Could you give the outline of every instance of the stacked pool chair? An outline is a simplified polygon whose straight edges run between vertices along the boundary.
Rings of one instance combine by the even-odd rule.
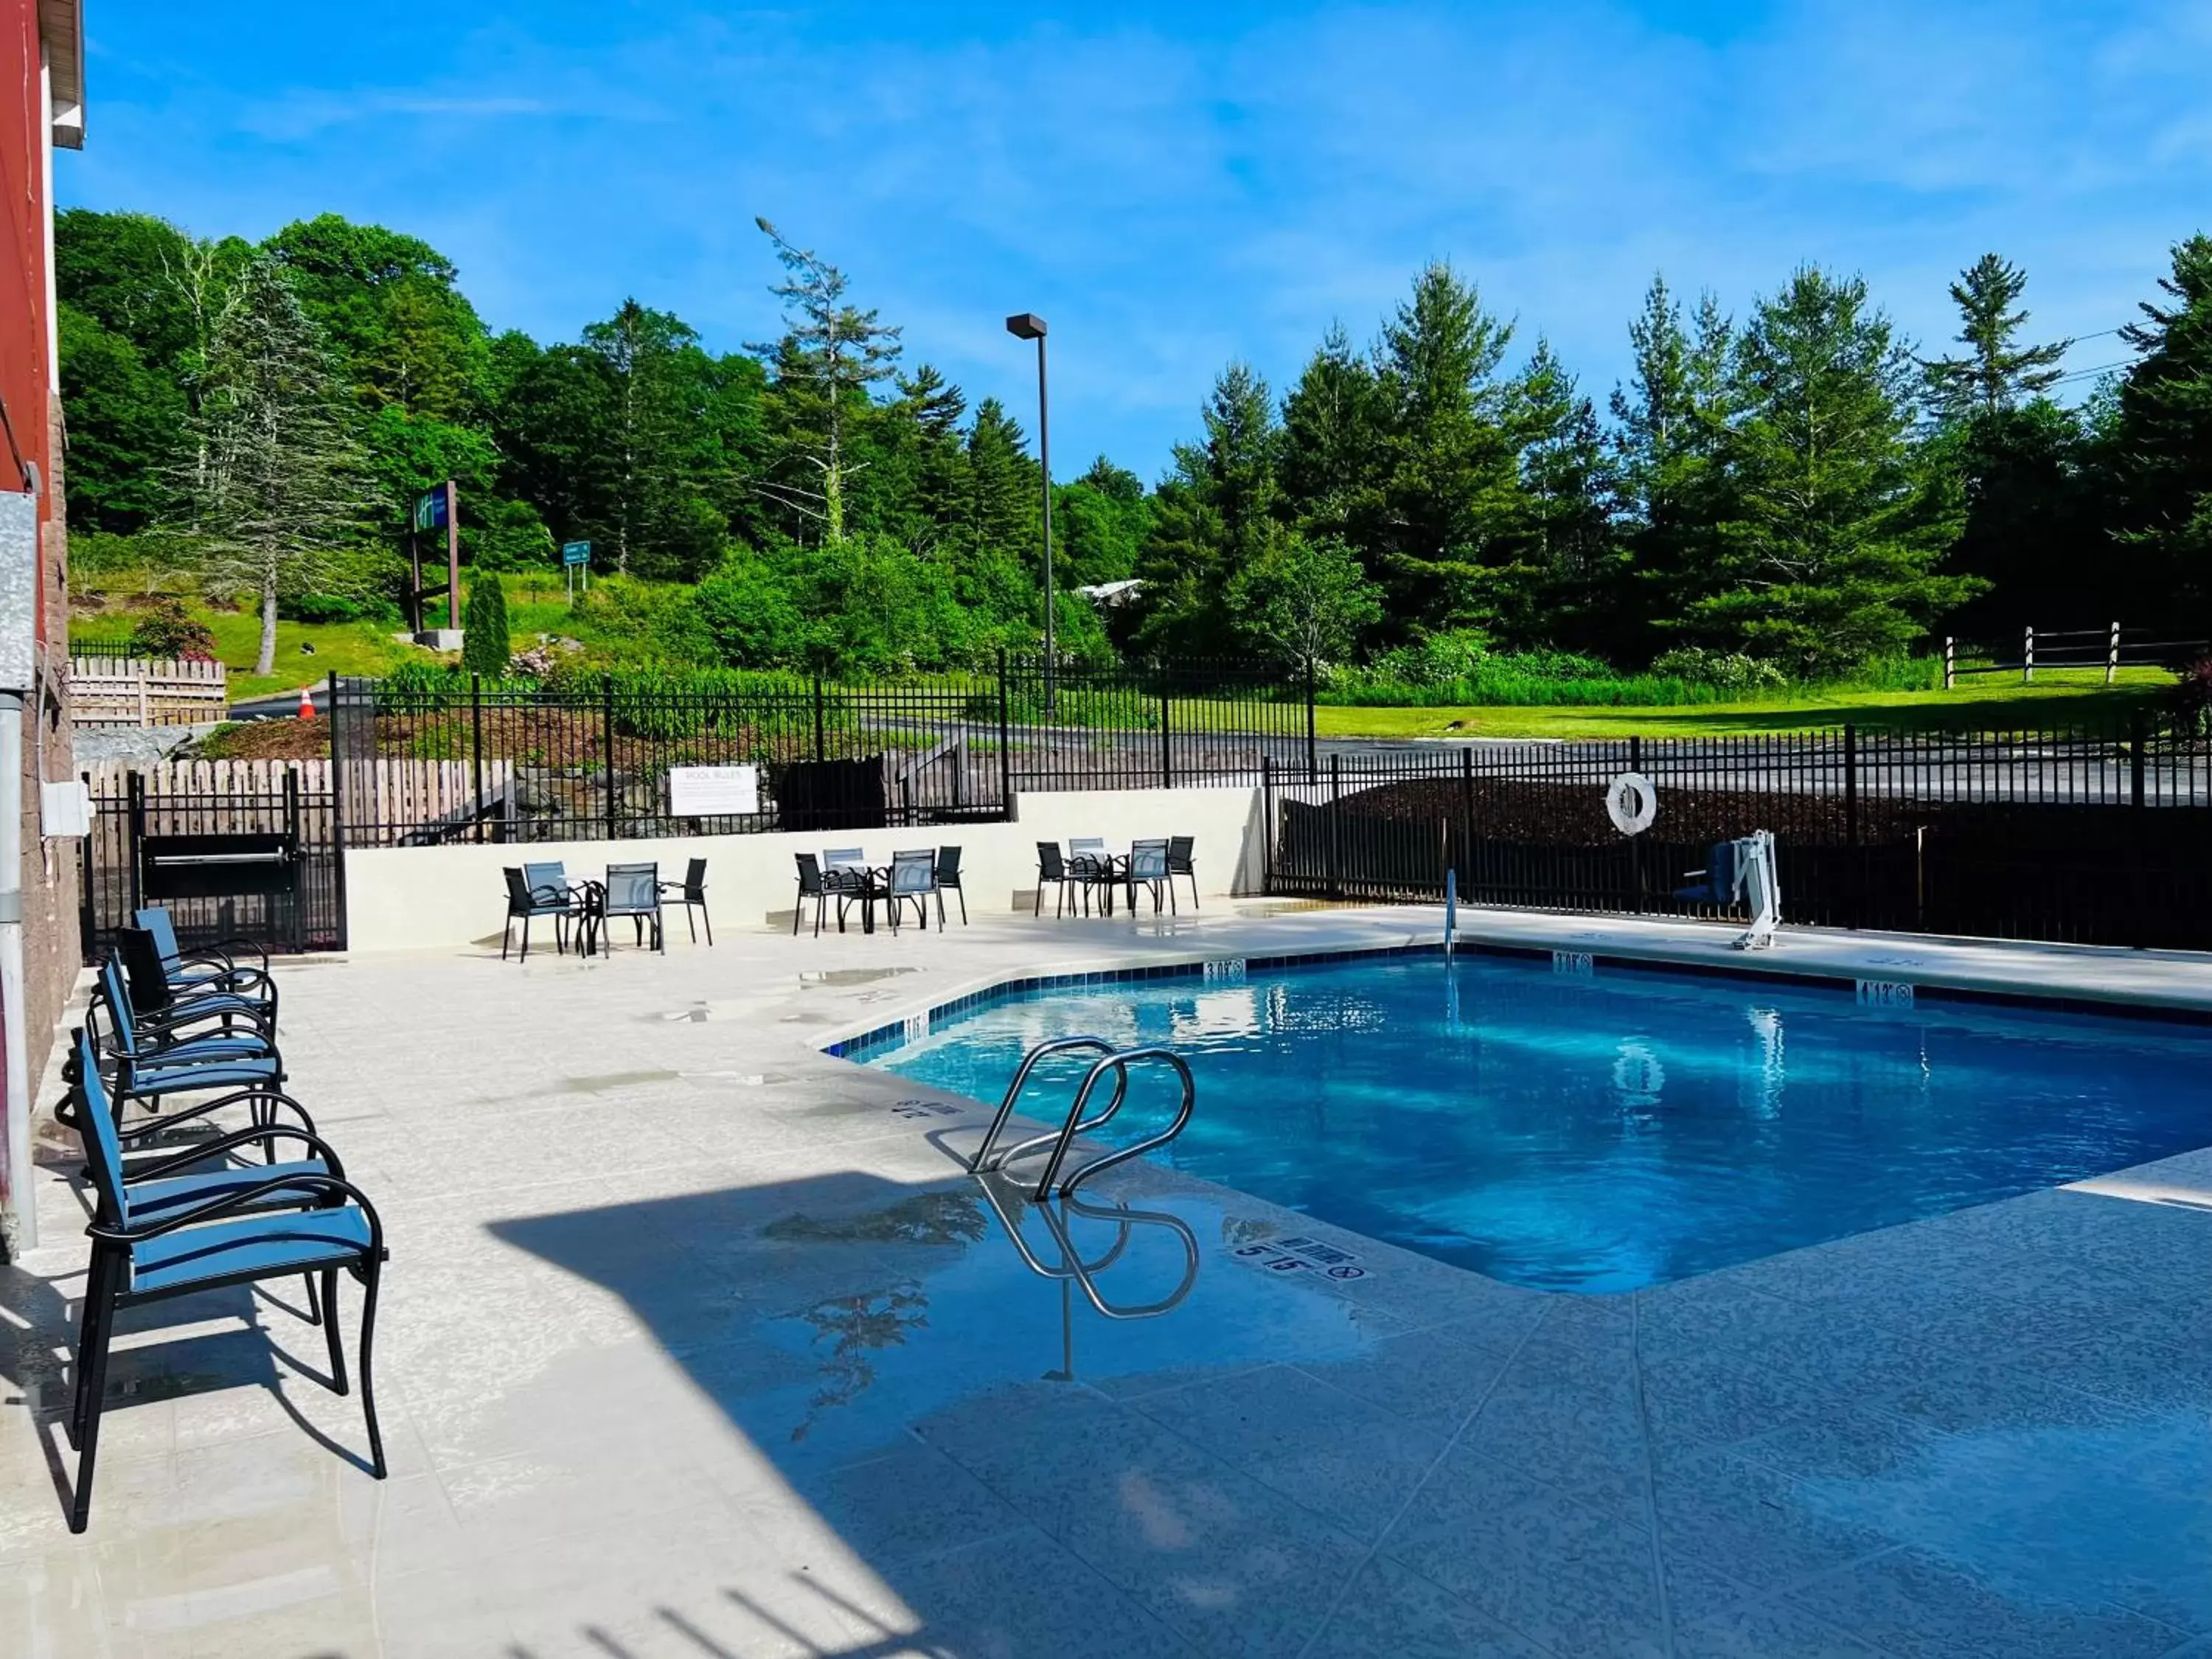
[[[337,1322],[337,1279],[343,1270],[364,1286],[358,1366],[373,1475],[382,1480],[387,1470],[372,1392],[372,1354],[380,1274],[386,1255],[380,1217],[300,1103],[281,1090],[286,1079],[276,1034],[276,993],[265,965],[241,966],[223,950],[179,953],[167,912],[142,910],[102,965],[85,1025],[72,1033],[69,1096],[56,1115],[82,1138],[93,1200],[92,1248],[66,1428],[79,1457],[70,1518],[73,1532],[87,1528],[110,1346],[118,1311],[159,1300],[298,1275],[306,1285],[306,1321],[325,1327],[332,1390],[350,1392]]]

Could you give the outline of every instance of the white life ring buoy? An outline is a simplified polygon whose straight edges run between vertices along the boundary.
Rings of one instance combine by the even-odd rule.
[[[1606,808],[1612,823],[1624,836],[1636,836],[1650,829],[1656,818],[1657,805],[1656,787],[1649,777],[1638,772],[1626,772],[1616,777],[1606,793]]]

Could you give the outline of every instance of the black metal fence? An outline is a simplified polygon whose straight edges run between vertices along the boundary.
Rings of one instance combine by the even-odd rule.
[[[1668,915],[1711,914],[1710,907],[1678,896],[1715,842],[1765,828],[1776,835],[1785,919],[1797,923],[2176,948],[2212,948],[2212,744],[2201,732],[2139,722],[2125,728],[1934,735],[1838,731],[1781,737],[1471,746],[1431,756],[1330,757],[1316,777],[1271,772],[1264,785],[1269,892],[1370,900],[1434,899],[1449,867],[1468,902],[1571,911]],[[1649,831],[1632,837],[1614,828],[1603,806],[1607,786],[1629,770],[1654,781],[1659,812]]]
[[[95,782],[91,833],[81,842],[81,941],[87,960],[100,960],[140,905],[158,902],[167,907],[184,947],[244,938],[277,951],[337,950],[345,945],[343,875],[333,792],[303,788],[295,772],[285,772],[278,787],[251,793],[202,793],[149,789],[143,773],[107,774]],[[264,865],[273,854],[276,868],[254,868],[246,879],[246,864]]]
[[[637,690],[614,678],[582,690],[520,689],[472,683],[428,690],[333,676],[330,689],[332,756],[347,846],[428,844],[459,840],[554,841],[792,830],[857,829],[1005,819],[1019,792],[1254,784],[1264,766],[1313,763],[1313,708],[1304,684],[1249,665],[1186,663],[1059,669],[1048,686],[1040,663],[1001,661],[994,672],[854,684],[794,676],[748,675],[712,691]],[[678,767],[753,768],[754,811],[680,816],[668,775]]]

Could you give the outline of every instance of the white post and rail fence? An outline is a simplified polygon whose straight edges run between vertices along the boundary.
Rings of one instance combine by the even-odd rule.
[[[1954,689],[1960,678],[1977,676],[2019,674],[2023,684],[2033,684],[2038,671],[2102,672],[2105,684],[2112,685],[2122,667],[2176,668],[2212,651],[2212,641],[2163,638],[2153,629],[2125,627],[2117,620],[2100,628],[2059,630],[2022,628],[2017,658],[2006,655],[2008,647],[1973,644],[1947,635],[1942,641],[1942,659],[1943,689]]]

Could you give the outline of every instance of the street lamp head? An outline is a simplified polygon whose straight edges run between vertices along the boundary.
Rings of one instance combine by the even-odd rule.
[[[1024,340],[1042,339],[1048,333],[1045,319],[1033,313],[1021,313],[1007,317],[1005,326],[1010,334]]]

